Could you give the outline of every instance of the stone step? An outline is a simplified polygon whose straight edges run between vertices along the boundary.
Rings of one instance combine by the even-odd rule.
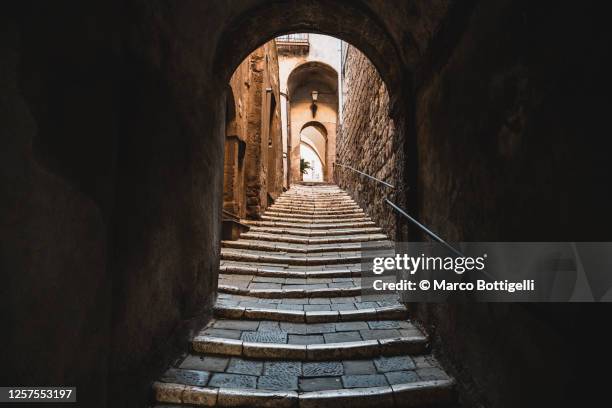
[[[295,220],[299,219],[312,220],[341,220],[359,217],[366,217],[364,213],[358,214],[360,213],[336,214],[331,215],[319,214],[315,214],[309,215],[305,214],[285,213],[281,213],[274,211],[266,211],[264,215],[262,215],[262,219],[266,219],[263,217],[275,217],[285,219],[290,219]]]
[[[277,227],[266,227],[252,226],[249,232],[261,232],[273,234],[284,234],[301,236],[316,237],[350,235],[365,234],[379,234],[383,232],[380,227],[368,227],[327,230],[314,230],[293,228]]]
[[[388,357],[383,356],[358,360],[316,361],[270,360],[263,358],[246,358],[235,356],[194,355],[189,354],[175,367],[170,368],[153,386],[155,398],[158,403],[183,404],[202,406],[232,407],[239,406],[276,408],[281,407],[305,408],[312,407],[348,407],[353,408],[377,406],[384,407],[432,407],[450,403],[454,400],[455,382],[441,368],[439,362],[430,356],[412,356],[407,354]]]
[[[278,299],[279,298],[293,298],[316,297],[351,296],[357,296],[361,294],[362,290],[361,286],[344,287],[334,288],[318,288],[319,285],[287,285],[290,286],[305,286],[300,289],[295,288],[281,289],[252,289],[244,288],[234,285],[226,285],[219,282],[218,289],[220,293],[230,293],[249,296]]]
[[[399,320],[407,318],[407,311],[405,307],[401,305],[391,306],[383,306],[353,310],[311,311],[289,310],[273,308],[264,304],[260,306],[232,306],[218,302],[214,308],[214,315],[220,318],[254,320],[268,320],[300,323],[304,322],[315,323],[322,323],[343,322],[365,320],[379,320],[392,319]]]
[[[222,241],[221,244],[223,248],[229,248],[252,249],[266,251],[270,251],[289,252],[306,254],[311,253],[335,252],[352,251],[360,251],[364,245],[358,242],[338,243],[334,243],[313,245],[292,243],[264,242],[257,240],[241,239],[236,241]],[[393,248],[394,244],[390,241],[370,241],[367,245],[367,249]]]
[[[316,212],[321,211],[339,211],[362,210],[357,204],[333,205],[328,205],[322,204],[317,206],[299,205],[301,204],[292,205],[274,204],[266,208],[272,211],[283,210],[288,211],[292,211],[296,210]]]
[[[331,266],[301,266],[263,263],[259,262],[253,262],[245,263],[237,261],[227,261],[221,260],[220,272],[228,274],[253,275],[261,277],[300,278],[339,278],[355,276],[357,277],[361,275],[361,264],[347,264]]]
[[[269,209],[270,212],[274,212],[289,215],[293,214],[312,215],[324,215],[347,214],[364,214],[363,210],[358,208],[359,209],[345,209],[341,210],[329,209],[322,209],[314,211],[301,209],[292,210],[284,209]]]
[[[340,221],[332,223],[303,223],[297,222],[267,221],[243,220],[242,222],[247,225],[269,227],[281,227],[298,229],[319,230],[329,230],[349,228],[372,227],[376,225],[374,222],[370,221],[350,222]]]
[[[228,354],[246,357],[258,357],[270,359],[295,359],[315,361],[341,359],[353,359],[371,357],[379,355],[395,355],[407,353],[413,355],[426,353],[428,346],[428,339],[420,330],[409,321],[401,320],[366,321],[326,323],[294,323],[271,321],[250,321],[221,319],[212,321],[191,341],[194,352],[212,354]]]
[[[298,278],[266,277],[244,274],[219,274],[218,289],[220,293],[225,293],[263,298],[276,299],[311,298],[360,296],[362,292],[361,278],[357,277],[315,277]],[[395,277],[391,276],[383,278],[395,282]]]
[[[240,356],[248,358],[260,358],[272,360],[285,360],[318,361],[345,359],[360,359],[378,356],[394,356],[408,353],[412,355],[424,354],[427,350],[427,340],[424,336],[404,337],[397,337],[371,340],[347,341],[333,343],[315,344],[308,345],[249,341],[202,335],[198,335],[192,342],[193,352],[199,353],[219,355]],[[269,339],[275,335],[271,333],[256,333],[250,337],[256,338]]]
[[[289,265],[331,265],[361,262],[361,252],[340,252],[312,254],[307,254],[303,255],[299,254],[266,252],[264,251],[246,250],[226,248],[221,248],[221,259],[245,262],[255,262],[278,263]]]
[[[405,312],[405,308],[402,304],[398,302],[399,296],[396,294],[382,294],[378,296],[343,296],[319,298],[311,297],[274,299],[224,293],[218,293],[217,306],[235,306],[247,308],[259,308],[308,312],[317,311],[340,311],[374,309],[391,306],[396,307],[400,310]],[[370,321],[376,316],[368,314]]]
[[[333,236],[309,238],[301,236],[288,235],[269,233],[261,233],[255,232],[251,231],[242,234],[241,237],[249,240],[272,241],[279,243],[305,244],[314,245],[327,244],[368,242],[372,241],[385,240],[388,238],[383,234],[359,234],[355,235]]]
[[[310,217],[302,218],[291,216],[280,216],[262,215],[260,220],[275,222],[284,222],[297,223],[314,224],[321,223],[319,224],[331,223],[335,223],[370,222],[372,221],[370,217],[363,216],[351,217],[347,217],[339,219],[335,217],[320,218],[316,218]]]
[[[326,203],[333,204],[352,203],[356,203],[350,196],[346,195],[338,195],[333,197],[317,198],[290,197],[283,195],[276,199],[275,203],[288,203],[311,204],[317,204]]]

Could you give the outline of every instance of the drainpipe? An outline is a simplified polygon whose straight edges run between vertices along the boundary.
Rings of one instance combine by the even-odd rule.
[[[286,155],[287,169],[287,175],[286,173],[287,181],[287,187],[290,188],[291,184],[291,130],[290,107],[290,102],[289,95],[281,90],[280,95],[285,98],[286,124],[287,146],[287,151],[282,153]]]

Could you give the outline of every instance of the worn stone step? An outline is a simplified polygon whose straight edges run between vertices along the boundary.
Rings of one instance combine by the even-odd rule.
[[[341,221],[330,223],[306,223],[294,222],[272,221],[242,220],[243,223],[248,225],[270,227],[281,227],[298,229],[321,230],[330,230],[348,228],[371,227],[377,225],[371,221],[348,222]]]
[[[273,264],[254,262],[245,263],[237,261],[233,261],[221,260],[220,272],[228,274],[253,275],[261,277],[284,278],[342,278],[361,275],[361,264],[349,264],[330,266],[316,267]]]
[[[363,210],[359,208],[355,209],[344,209],[340,210],[332,209],[320,209],[315,211],[313,210],[297,209],[293,210],[283,209],[270,209],[270,212],[274,212],[283,214],[288,215],[294,214],[313,215],[324,215],[347,214],[364,214]]]
[[[280,210],[284,210],[289,211],[298,210],[316,212],[323,210],[327,211],[334,210],[336,211],[362,209],[356,204],[329,205],[321,205],[313,206],[296,204],[296,205],[274,204],[268,207],[271,211]]]
[[[244,288],[234,285],[228,285],[220,283],[217,289],[223,293],[230,293],[249,296],[278,299],[279,298],[293,298],[316,297],[352,296],[357,296],[361,294],[362,290],[361,286],[357,286],[333,288],[328,287],[324,288],[318,288],[319,285],[287,285],[290,286],[303,286],[306,288],[268,289],[252,289]],[[310,286],[314,287],[311,289],[307,288]]]
[[[375,241],[387,239],[386,235],[378,233],[379,234],[364,234],[348,235],[328,236],[309,238],[309,237],[269,233],[252,232],[252,230],[242,234],[241,237],[249,240],[270,241],[281,243],[304,244],[315,245],[331,243],[335,244],[340,243],[353,243]]]
[[[291,216],[275,216],[263,215],[260,219],[264,221],[277,222],[304,223],[307,224],[318,224],[335,223],[370,222],[372,221],[370,217],[363,216],[343,218],[341,219],[335,217],[327,218],[298,218]]]
[[[391,306],[384,306],[352,310],[326,311],[308,311],[276,309],[265,305],[259,306],[231,306],[221,303],[217,303],[214,308],[214,313],[216,317],[234,319],[257,320],[267,320],[293,322],[329,323],[340,321],[377,320],[393,319],[398,320],[407,318],[407,311],[405,307],[401,305]]]
[[[227,354],[270,359],[297,359],[314,361],[374,357],[378,355],[392,355],[405,354],[416,355],[426,353],[428,346],[428,339],[420,330],[409,321],[401,320],[365,321],[326,323],[294,323],[270,321],[250,321],[221,319],[211,321],[192,341],[193,350],[200,353],[215,354]]]
[[[309,204],[313,205],[324,204],[355,204],[355,201],[349,196],[345,195],[336,197],[318,198],[313,199],[311,198],[306,198],[290,197],[280,196],[273,204]]]
[[[365,234],[378,234],[382,233],[382,229],[378,227],[345,228],[329,230],[318,230],[304,229],[280,227],[268,227],[252,226],[249,232],[261,232],[273,234],[282,234],[302,236],[313,237],[335,236]]]
[[[232,406],[265,407],[369,407],[377,405],[383,407],[430,407],[451,403],[454,399],[455,381],[443,371],[435,358],[428,356],[417,356],[403,355],[356,360],[314,361],[274,360],[233,356],[194,355],[189,354],[180,363],[166,371],[160,380],[154,383],[153,388],[156,401],[161,403],[227,407]]]
[[[313,253],[335,252],[354,251],[360,251],[364,245],[358,242],[338,243],[316,244],[311,245],[307,244],[268,242],[264,242],[257,240],[245,239],[241,239],[236,241],[221,241],[222,247],[227,248],[251,249],[267,251],[289,252],[306,254]],[[390,241],[371,241],[367,244],[368,249],[379,248],[393,248],[394,244]]]
[[[308,220],[322,220],[330,220],[334,221],[361,217],[366,217],[363,212],[360,213],[352,212],[345,214],[320,214],[316,213],[310,214],[283,213],[274,211],[266,211],[262,217],[262,219],[267,219],[264,217],[273,217],[278,218],[295,220],[299,219]]]
[[[278,263],[290,265],[330,265],[361,262],[361,252],[338,252],[330,253],[308,254],[274,253],[262,251],[256,251],[225,248],[221,248],[221,260],[231,260],[245,262],[257,262]]]
[[[226,293],[218,293],[217,306],[228,306],[249,307],[269,309],[297,311],[341,311],[373,309],[392,306],[402,310],[406,308],[398,301],[399,297],[398,294],[382,294],[375,297],[371,296],[344,296],[320,298],[310,297],[273,299],[234,294]]]

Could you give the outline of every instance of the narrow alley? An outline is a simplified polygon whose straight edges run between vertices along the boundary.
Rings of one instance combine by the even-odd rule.
[[[1,348],[0,406],[47,403],[75,408],[175,408],[183,406],[256,407],[565,408],[610,406],[608,377],[595,374],[612,361],[607,325],[612,309],[612,162],[609,149],[612,30],[604,1],[452,0],[9,0],[0,14],[0,272]],[[384,273],[410,285],[389,287],[397,292],[371,295],[370,277]],[[403,254],[406,267],[385,266],[386,254],[369,264],[363,250]],[[70,391],[71,398],[15,398],[15,394],[56,390]]]
[[[393,244],[343,190],[334,185],[317,183],[309,185],[297,184],[280,196],[258,221],[248,221],[252,228],[237,241],[223,241],[218,299],[214,309],[215,318],[193,339],[191,352],[154,385],[158,402],[192,404],[206,406],[325,407],[356,407],[405,405],[404,401],[410,401],[412,406],[449,403],[453,398],[453,382],[430,353],[427,337],[409,321],[406,308],[393,296],[376,301],[362,300],[360,282],[361,243],[367,242],[370,248],[388,248]]]

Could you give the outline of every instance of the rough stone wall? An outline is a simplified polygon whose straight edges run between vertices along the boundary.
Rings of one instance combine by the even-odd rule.
[[[599,144],[602,129],[609,129],[608,94],[602,89],[609,89],[609,33],[603,34],[605,23],[591,3],[577,7],[565,1],[552,5],[545,2],[480,1],[462,24],[448,28],[454,38],[441,37],[428,65],[429,74],[417,85],[415,147],[418,151],[418,211],[423,222],[449,241],[610,241],[611,220],[603,203],[608,203],[612,194],[609,178],[610,152]],[[482,406],[502,407],[523,406],[570,406],[584,404],[598,388],[585,374],[591,362],[609,358],[609,348],[599,336],[600,319],[610,311],[609,305],[541,304],[416,304],[413,316],[426,324],[435,347],[464,386],[463,395],[478,392]],[[567,31],[568,20],[574,28]]]
[[[403,183],[401,168],[402,155],[394,122],[389,116],[389,95],[383,81],[372,63],[356,47],[348,46],[344,75],[345,96],[343,110],[343,122],[338,134],[336,148],[336,159],[338,163],[347,165],[398,187]],[[396,216],[383,201],[385,197],[394,200],[397,189],[391,189],[364,176],[337,165],[335,171],[337,183],[348,192],[356,201],[385,231],[390,237],[395,238],[397,229]]]
[[[0,269],[3,281],[0,299],[2,312],[1,383],[19,385],[75,385],[78,389],[78,407],[145,406],[151,382],[178,352],[186,349],[193,330],[200,327],[214,304],[219,257],[223,143],[221,123],[223,104],[212,96],[223,95],[223,88],[207,78],[208,60],[179,41],[170,46],[168,27],[177,30],[170,9],[139,10],[113,2],[12,3],[0,16],[0,140]],[[132,24],[124,23],[129,13]]]
[[[230,81],[230,85],[236,105],[236,124],[232,126],[238,139],[246,143],[246,153],[244,159],[244,175],[238,175],[235,169],[239,166],[237,141],[229,141],[226,146],[226,175],[224,190],[234,189],[233,197],[235,201],[232,206],[239,209],[235,214],[243,217],[258,218],[268,205],[268,194],[274,197],[282,192],[282,148],[280,114],[280,94],[278,74],[278,61],[275,42],[270,41],[252,52],[237,68]],[[232,173],[232,179],[227,178]],[[229,164],[227,160],[233,160]]]

